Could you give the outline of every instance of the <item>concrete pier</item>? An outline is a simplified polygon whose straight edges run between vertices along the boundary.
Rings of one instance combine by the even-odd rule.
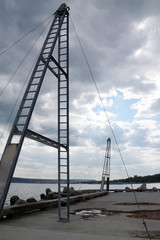
[[[27,203],[27,202],[24,204],[16,204],[11,206],[5,207],[4,208],[2,212],[2,218],[14,217],[21,214],[29,213],[37,211],[44,210],[48,208],[57,208],[58,206],[58,198],[51,200],[43,200],[32,203]],[[87,190],[83,190],[81,195],[70,196],[70,204],[73,204],[82,201],[84,201],[102,196],[109,194],[107,193],[109,192],[105,191]],[[61,201],[62,206],[66,204],[67,200],[64,196]]]
[[[0,222],[0,232],[1,240],[34,240],[38,240],[45,239],[49,240],[53,239],[60,240],[64,239],[67,240],[98,240],[126,240],[133,239],[141,240],[148,239],[137,205],[135,203],[135,198],[133,192],[119,193],[109,193],[108,195],[102,196],[88,200],[78,202],[71,205],[71,212],[70,221],[67,223],[58,222],[57,212],[57,208],[51,208],[46,210],[2,220]],[[145,219],[146,224],[152,239],[160,239],[160,192],[137,192],[136,194],[142,214]]]

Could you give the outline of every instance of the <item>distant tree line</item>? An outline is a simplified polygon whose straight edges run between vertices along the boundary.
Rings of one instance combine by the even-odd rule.
[[[135,175],[134,177],[130,177],[125,179],[111,180],[110,183],[113,184],[134,183],[160,183],[160,174],[154,174],[156,175],[140,176]],[[101,182],[101,180],[98,181],[94,180],[87,180],[89,181],[85,180],[86,181],[81,180],[80,183],[86,184],[90,183],[88,184],[100,184]]]
[[[111,184],[115,184],[132,183],[160,183],[160,174],[157,174],[153,175],[143,176],[139,176],[135,175],[134,177],[127,178],[125,179],[111,180],[110,182]],[[54,183],[58,183],[58,180],[54,179],[36,179],[18,178],[14,178],[13,177],[12,182],[21,183]],[[98,180],[84,179],[70,179],[70,183],[73,184],[101,184],[101,180],[97,181]]]
[[[112,180],[111,183],[155,183],[159,182],[160,184],[160,174],[156,174],[154,175],[143,176],[139,176],[135,175],[134,177],[125,178],[127,179]]]

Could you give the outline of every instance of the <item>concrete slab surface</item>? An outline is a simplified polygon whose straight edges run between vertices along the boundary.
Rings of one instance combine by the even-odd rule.
[[[51,240],[49,239],[63,240],[61,239],[70,240],[98,240],[121,240],[138,239],[136,240],[145,239],[149,239],[146,234],[142,219],[139,216],[137,205],[135,205],[135,197],[132,191],[128,193],[109,193],[108,195],[81,202],[71,205],[70,221],[66,223],[58,222],[58,209],[54,208],[13,218],[0,221],[0,239],[3,240],[39,240],[43,239]],[[146,218],[145,221],[152,239],[160,239],[160,192],[137,192],[136,196],[140,204],[139,206]],[[86,212],[80,210],[87,210],[87,215],[82,215]],[[93,210],[100,210],[98,211],[91,211]]]

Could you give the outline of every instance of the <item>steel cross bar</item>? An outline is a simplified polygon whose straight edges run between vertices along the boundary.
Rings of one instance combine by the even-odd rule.
[[[25,134],[26,137],[36,141],[44,144],[58,149],[60,147],[67,149],[67,146],[66,146],[55,141],[46,137],[35,132],[28,129],[26,132],[26,136]]]

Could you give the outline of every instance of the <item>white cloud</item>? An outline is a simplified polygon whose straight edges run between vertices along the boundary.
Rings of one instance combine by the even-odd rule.
[[[124,157],[127,166],[131,175],[145,175],[157,173],[159,165],[159,152],[160,126],[158,122],[160,101],[159,93],[160,89],[160,83],[159,40],[160,36],[159,23],[159,1],[153,1],[132,1],[118,1],[79,0],[75,1],[67,0],[67,4],[71,7],[70,13],[93,73],[105,107]],[[70,24],[70,133],[71,177],[100,179],[102,168],[106,141],[108,137],[112,138],[112,151],[113,157],[112,164],[112,178],[126,177],[115,143],[99,98],[74,32],[72,24]],[[41,1],[37,7],[32,0],[32,10],[30,7],[31,1],[21,1],[20,5],[15,1],[3,0],[0,12],[0,30],[1,34],[0,51],[9,45],[50,15],[50,7],[53,6],[53,13],[59,6],[59,1]],[[47,78],[43,85],[30,125],[30,129],[57,140],[57,79],[52,78],[51,74],[47,74]],[[53,177],[57,176],[56,159],[52,167],[52,159],[57,157],[56,150],[51,150],[33,143],[27,142],[20,157],[15,175],[27,177]],[[2,130],[19,92],[32,65],[43,40],[41,38],[29,58],[15,76],[0,99],[0,129]],[[36,34],[28,37],[5,54],[1,56],[0,67],[0,90],[2,90],[7,80],[12,74],[15,68],[33,43],[33,36],[39,33],[37,28]],[[127,102],[127,106],[129,119],[122,120],[119,116],[125,106],[119,106],[122,99]],[[5,132],[5,137],[1,139],[1,151],[2,151],[8,132]],[[117,99],[117,111],[113,112],[115,99]],[[9,121],[8,131],[11,127],[11,121]],[[123,96],[117,95],[118,90]]]

